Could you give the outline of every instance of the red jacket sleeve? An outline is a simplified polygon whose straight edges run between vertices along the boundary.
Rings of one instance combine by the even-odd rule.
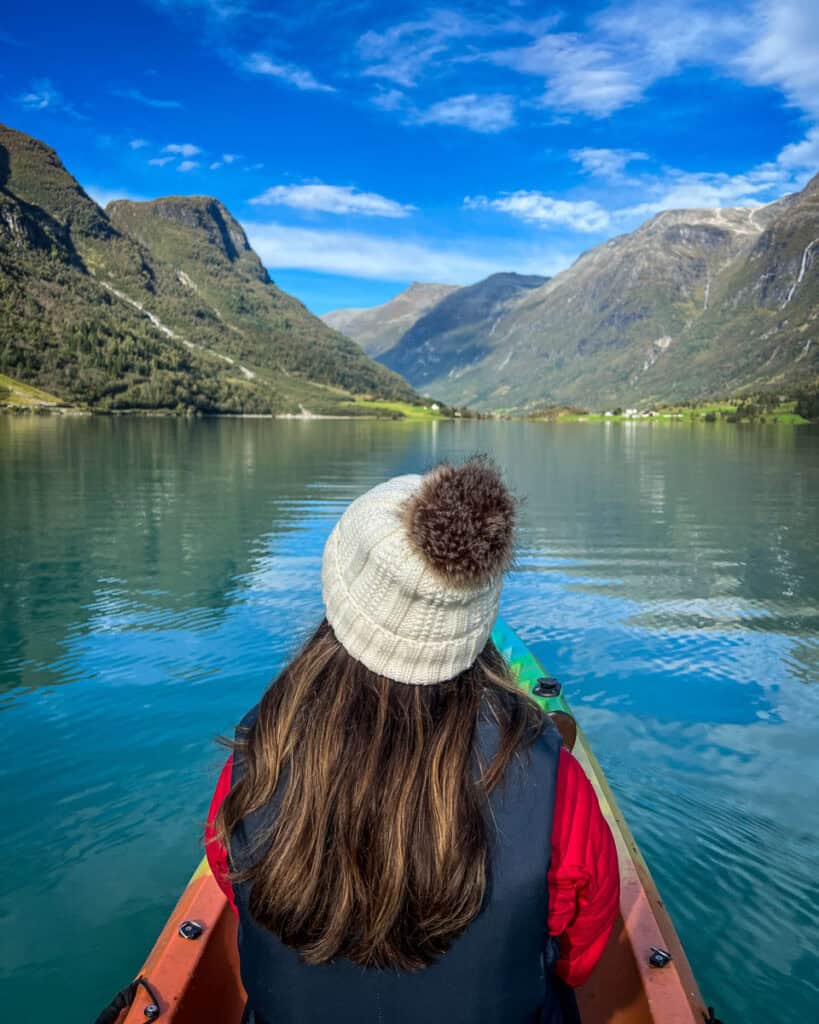
[[[233,759],[231,754],[221,771],[211,803],[205,828],[205,837],[206,856],[215,880],[228,899],[234,912],[237,913],[233,889],[229,879],[229,867],[227,850],[217,837],[214,828],[214,820],[223,801],[231,789],[231,782]]]
[[[619,908],[619,873],[616,849],[611,832],[602,814],[594,789],[577,760],[563,748],[560,755],[552,834],[552,857],[548,875],[549,897],[549,932],[559,938],[561,954],[556,965],[556,974],[574,988],[584,983],[603,952]]]

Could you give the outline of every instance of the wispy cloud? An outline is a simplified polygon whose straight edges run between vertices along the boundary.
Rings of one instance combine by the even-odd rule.
[[[491,95],[480,95],[472,93],[449,98],[436,103],[425,110],[416,111],[410,119],[419,124],[432,124],[460,126],[480,133],[493,134],[501,132],[515,123],[515,110],[514,101],[511,96],[501,94]]]
[[[576,253],[566,253],[550,247],[524,247],[494,240],[485,242],[465,242],[454,248],[437,247],[425,241],[403,240],[344,231],[327,231],[286,226],[278,223],[251,223],[243,224],[254,249],[267,267],[311,270],[377,280],[424,280],[472,283],[490,274],[513,266],[522,272],[552,274],[567,266]]]
[[[49,79],[42,79],[34,81],[30,90],[18,96],[18,102],[25,108],[31,110],[41,110],[49,108],[59,107],[62,103],[62,97],[58,90],[54,87]]]
[[[164,157],[151,158],[148,162],[149,165],[162,167],[169,163],[171,163],[175,158],[171,156]]]
[[[306,211],[394,218],[406,218],[417,208],[411,205],[398,202],[376,193],[362,192],[352,186],[337,186],[318,183],[312,184],[272,187],[249,201],[254,205],[281,205]]]
[[[742,78],[750,84],[775,86],[781,90],[791,104],[819,119],[819,6],[815,0],[768,0],[753,4],[754,39],[734,62]]]
[[[546,88],[541,100],[542,105],[561,111],[581,111],[597,117],[604,117],[616,110],[639,99],[642,91],[627,60],[620,59],[606,46],[600,43],[586,40],[578,33],[549,33],[526,46],[504,49],[487,55],[488,61],[509,68],[521,74],[535,76],[544,80]]]
[[[209,170],[215,170],[220,168],[225,165],[231,165],[240,159],[239,154],[223,153],[220,159],[212,162],[209,166]]]
[[[641,218],[670,209],[713,208],[736,206],[754,206],[766,203],[799,189],[814,175],[819,167],[819,126],[812,126],[801,141],[785,146],[774,160],[758,164],[741,173],[733,174],[722,172],[694,172],[667,167],[662,175],[642,175],[637,183],[641,197],[639,202],[613,211],[612,216],[621,219]]]
[[[246,70],[253,73],[277,78],[303,91],[316,91],[333,92],[337,90],[332,86],[318,81],[309,70],[291,64],[279,62],[272,59],[264,53],[253,53],[246,60],[243,65]]]
[[[485,62],[535,80],[541,105],[563,114],[583,113],[600,119],[641,100],[654,82],[677,73],[686,65],[705,64],[724,66],[751,37],[742,14],[713,8],[700,0],[682,7],[670,0],[653,3],[643,0],[613,3],[591,15],[583,26],[571,31],[562,30],[563,14],[539,18],[503,17],[498,14],[468,17],[455,11],[436,10],[424,18],[400,22],[384,30],[366,32],[358,41],[358,52],[364,64],[362,75],[382,78],[406,89],[416,87],[422,78],[440,76],[442,69]],[[758,55],[754,66],[765,66],[768,55]],[[527,103],[535,102],[535,96],[523,94],[520,98]],[[777,77],[782,78],[781,60],[776,59]],[[797,0],[773,0],[774,4],[793,4]],[[807,42],[801,47],[806,55],[810,52]]]
[[[387,111],[392,111],[401,108],[407,99],[405,95],[400,89],[391,89],[382,91],[373,96],[371,102],[376,106]]]
[[[611,149],[586,149],[570,151],[570,157],[589,173],[617,186],[608,202],[593,200],[565,200],[534,190],[518,190],[490,198],[485,196],[465,197],[464,207],[476,210],[491,210],[509,215],[521,221],[547,228],[560,226],[577,232],[604,236],[614,230],[631,230],[649,217],[667,210],[704,209],[760,206],[802,188],[819,167],[819,126],[811,126],[801,140],[785,146],[773,160],[757,164],[740,173],[686,170],[667,166],[658,171],[636,170],[627,175],[624,169],[633,162],[642,162],[647,156],[637,151]]]
[[[48,110],[53,112],[58,111],[78,119],[87,120],[86,116],[80,113],[68,102],[48,78],[33,80],[29,90],[17,96],[16,100],[24,109],[41,111]]]
[[[621,149],[585,147],[571,150],[569,154],[572,160],[580,164],[584,172],[595,177],[599,177],[608,182],[617,184],[628,183],[635,179],[629,179],[625,172],[626,166],[635,161],[643,161],[648,159],[648,154],[643,152]]]
[[[807,173],[816,173],[819,168],[819,126],[813,125],[807,132],[804,138],[799,142],[786,145],[779,154],[776,161],[777,165],[787,170],[802,171],[803,175]]]
[[[133,88],[118,90],[113,90],[113,95],[136,102],[143,105],[156,109],[180,109],[184,106],[181,102],[173,99],[164,99],[146,96],[139,89]]]
[[[359,55],[364,63],[363,75],[387,79],[405,88],[412,88],[432,63],[449,49],[450,41],[471,36],[487,34],[490,30],[488,26],[450,10],[436,10],[427,17],[399,23],[382,32],[368,31],[358,41]]]
[[[181,156],[187,158],[199,155],[202,151],[200,147],[189,143],[183,144],[168,144],[163,148],[163,152]]]
[[[610,223],[610,214],[594,200],[572,201],[553,198],[538,191],[519,190],[491,199],[485,196],[465,197],[464,206],[470,209],[489,209],[504,213],[524,222],[544,227],[563,226],[575,231],[585,233],[599,233],[606,230]]]
[[[199,161],[189,160],[182,160],[177,167],[177,171],[185,173],[197,169],[200,165]]]
[[[482,55],[484,60],[543,81],[544,88],[539,102],[544,106],[563,113],[581,113],[600,119],[641,100],[656,81],[678,73],[685,65],[720,64],[729,59],[746,35],[742,15],[697,3],[682,5],[663,0],[659,4],[642,0],[629,2],[609,4],[590,17],[582,31],[561,31],[553,24],[524,44],[495,49]]]
[[[134,150],[138,150],[145,147],[149,144],[147,140],[141,138],[132,139],[129,143],[129,147]]]

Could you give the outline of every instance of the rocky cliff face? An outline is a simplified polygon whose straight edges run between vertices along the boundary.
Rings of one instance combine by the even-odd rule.
[[[194,231],[204,235],[210,245],[218,247],[229,260],[234,261],[244,254],[252,251],[244,231],[241,226],[219,200],[209,197],[168,197],[152,201],[146,205],[152,216]],[[111,219],[127,219],[125,211],[136,205],[125,201],[116,201],[109,204],[106,211]],[[135,225],[139,225],[139,220],[134,218]]]
[[[655,216],[631,234],[616,237],[582,255],[571,267],[539,287],[527,290],[499,310],[455,327],[456,344],[451,344],[452,330],[436,319],[443,302],[381,359],[418,386],[450,403],[516,409],[547,403],[577,403],[599,408],[657,400],[675,400],[779,383],[786,387],[815,376],[819,368],[817,324],[819,305],[819,189],[816,178],[801,194],[755,209],[668,211]]]
[[[416,282],[388,302],[379,306],[365,309],[343,309],[324,314],[321,319],[329,326],[353,339],[371,356],[375,358],[392,348],[406,332],[410,330],[418,320],[447,296],[458,290],[458,286]]]
[[[708,309],[684,328],[663,367],[653,368],[645,383],[665,394],[672,381],[680,381],[686,392],[692,395],[771,387],[791,390],[803,383],[815,382],[819,369],[819,175],[802,192],[765,208],[755,218],[765,228],[725,269],[713,286]]]
[[[214,411],[272,412],[298,409],[303,404],[319,412],[357,393],[380,398],[413,399],[415,393],[396,375],[368,359],[354,343],[330,329],[273,284],[238,223],[218,200],[207,197],[161,199],[151,203],[114,203],[108,213],[100,209],[71,176],[52,149],[21,133],[0,125],[0,369],[14,377],[102,408],[162,408]]]

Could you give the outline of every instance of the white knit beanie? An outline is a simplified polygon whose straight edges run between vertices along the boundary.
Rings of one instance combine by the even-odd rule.
[[[323,598],[329,623],[346,652],[376,674],[407,684],[432,684],[451,679],[472,665],[484,648],[498,612],[503,576],[512,558],[516,503],[491,461],[477,456],[458,468],[444,464],[424,475],[399,476],[380,484],[353,501],[333,529],[324,549],[322,569]]]

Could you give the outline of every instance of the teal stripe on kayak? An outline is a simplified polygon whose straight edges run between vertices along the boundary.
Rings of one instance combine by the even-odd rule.
[[[530,693],[538,679],[548,675],[540,662],[531,652],[511,626],[499,617],[496,622],[491,635],[492,641],[509,665],[521,688]],[[562,694],[557,697],[540,697],[532,694],[534,699],[547,711],[562,711],[571,715],[569,707]]]

